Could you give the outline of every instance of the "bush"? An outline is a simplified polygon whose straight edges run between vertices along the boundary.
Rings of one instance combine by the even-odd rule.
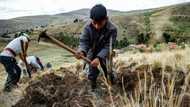
[[[127,38],[125,36],[123,39],[119,41],[117,40],[116,39],[115,48],[123,48],[129,46],[129,42]]]
[[[173,37],[169,34],[165,32],[163,33],[163,37],[166,43],[171,42],[176,42],[176,38]]]
[[[150,38],[150,37],[148,33],[146,34],[140,33],[137,37],[137,44],[147,44]]]

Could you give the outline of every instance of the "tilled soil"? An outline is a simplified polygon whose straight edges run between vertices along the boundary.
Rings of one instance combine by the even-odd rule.
[[[86,88],[85,82],[79,80],[74,74],[70,73],[66,73],[64,77],[59,76],[54,74],[55,73],[50,73],[52,74],[49,74],[42,76],[42,78],[36,81],[32,81],[28,84],[30,84],[26,89],[26,94],[24,98],[17,103],[14,107],[53,107],[61,107],[65,106],[66,107],[85,106],[87,107],[92,106],[92,102],[90,101],[92,97],[93,96],[88,96],[88,94],[86,90],[87,86]]]
[[[145,80],[148,88],[153,84],[157,84],[158,85],[154,85],[156,90],[157,89],[161,89],[161,87],[160,82],[162,78],[161,73],[162,70],[159,68],[155,68],[150,71],[150,66],[149,65],[146,65],[139,67],[132,71],[128,68],[121,71],[117,73],[118,77],[116,80],[116,84],[111,86],[113,87],[109,90],[108,86],[106,85],[101,77],[98,80],[98,84],[99,86],[95,92],[92,92],[89,81],[86,79],[81,80],[76,74],[66,69],[59,70],[63,73],[62,75],[58,75],[53,73],[43,75],[43,76],[36,80],[30,81],[29,85],[25,90],[25,95],[23,99],[22,99],[15,105],[12,107],[95,107],[93,106],[100,107],[109,107],[114,104],[115,106],[116,107],[121,107],[121,105],[125,105],[122,98],[120,97],[125,94],[122,92],[127,92],[127,95],[134,94],[134,92],[139,90],[139,82],[143,83],[144,79]],[[184,84],[184,80],[182,81],[176,81],[175,88],[175,89],[179,88]],[[171,78],[167,77],[169,78],[163,78],[163,81],[167,89],[167,83],[170,82]],[[180,80],[184,78],[184,75],[177,75],[177,80]],[[143,103],[140,101],[143,101],[143,96],[139,102],[139,103]],[[141,96],[145,93],[140,93],[140,97]],[[148,90],[147,93],[151,93]],[[180,84],[177,83],[180,82]]]

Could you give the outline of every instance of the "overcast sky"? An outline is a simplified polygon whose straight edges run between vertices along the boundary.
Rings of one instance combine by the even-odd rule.
[[[169,5],[186,2],[190,2],[190,0],[0,0],[0,19],[7,19],[22,16],[34,15],[49,14],[54,14],[61,13],[84,8],[90,8],[94,5],[96,4],[100,4],[100,3],[104,5],[109,9],[124,11],[136,10],[143,9],[152,8]]]

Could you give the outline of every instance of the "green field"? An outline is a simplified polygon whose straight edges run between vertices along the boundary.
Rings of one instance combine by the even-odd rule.
[[[53,66],[54,69],[55,67],[55,69],[60,67],[67,63],[72,63],[76,61],[75,59],[70,53],[63,49],[57,46],[51,44],[43,43],[39,43],[41,44],[35,43],[37,44],[33,44],[29,47],[29,51],[28,54],[31,55],[35,55],[40,57],[44,63],[50,62]]]

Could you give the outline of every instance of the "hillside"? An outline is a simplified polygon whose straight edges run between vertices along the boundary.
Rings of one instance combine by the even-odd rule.
[[[123,12],[118,11],[110,10],[109,11],[110,20],[113,21],[118,28],[118,40],[120,40],[124,38],[128,38],[129,43],[138,43],[137,39],[139,35],[143,35],[148,36],[152,39],[149,42],[154,43],[157,41],[163,41],[163,33],[165,33],[174,37],[179,38],[183,37],[182,38],[186,39],[187,42],[189,40],[185,37],[189,37],[190,33],[190,21],[189,23],[190,17],[189,18],[190,11],[190,3],[183,3],[185,4],[181,4],[170,6],[153,9],[141,10],[137,11]],[[88,15],[89,17],[89,9],[80,9],[82,10],[78,10],[66,13],[59,14],[53,15],[29,16],[25,17],[21,17],[8,20],[0,20],[0,35],[3,35],[5,33],[15,33],[13,32],[29,29],[37,30],[41,30],[45,28],[49,30],[51,32],[58,35],[62,32],[65,33],[65,32],[69,34],[70,35],[78,36],[82,31],[82,29],[85,23],[89,20]]]
[[[52,25],[62,25],[66,23],[72,23],[74,19],[78,18],[84,20],[88,19],[89,9],[83,9],[79,10],[73,11],[67,13],[63,13],[54,15],[46,15],[30,16],[14,18],[9,20],[0,20],[0,35],[2,35],[4,33],[11,33],[22,30],[34,28],[43,27],[41,28],[46,27]],[[109,14],[114,15],[122,13],[123,12],[115,11],[110,10],[109,13]]]
[[[121,12],[111,11],[110,14],[110,19],[118,28],[118,40],[122,40],[123,38],[127,38],[130,44],[131,43],[137,43],[138,41],[137,42],[138,37],[142,34],[145,36],[149,36],[150,38],[150,43],[154,43],[162,41],[164,41],[163,34],[171,35],[174,39],[179,39],[179,41],[185,41],[183,40],[189,41],[190,30],[189,29],[190,24],[189,20],[190,20],[189,16],[190,12],[190,3],[185,3],[187,4],[182,4],[165,7],[158,8],[154,9],[150,9],[138,11],[125,12]],[[53,33],[58,34],[61,32],[66,32],[70,34],[71,35],[77,35],[81,33],[83,27],[86,22],[87,21],[82,19],[76,23],[57,24],[52,26],[48,26],[48,30]],[[81,10],[84,11],[80,14],[86,15],[88,16],[87,12],[83,12],[88,10]],[[78,11],[75,13],[77,14],[80,12]]]

